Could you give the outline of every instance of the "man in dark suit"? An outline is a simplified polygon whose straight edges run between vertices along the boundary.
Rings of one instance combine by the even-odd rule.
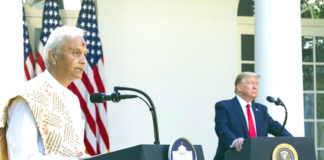
[[[217,150],[214,160],[223,160],[226,151],[230,148],[235,148],[237,152],[242,150],[243,143],[245,138],[252,137],[267,137],[268,133],[269,133],[275,136],[292,136],[285,128],[280,134],[280,130],[282,126],[281,124],[271,118],[267,111],[267,107],[259,103],[255,103],[254,100],[257,96],[258,92],[258,75],[252,72],[243,72],[236,77],[235,84],[235,90],[236,96],[232,99],[228,100],[224,100],[216,103],[215,107],[216,111],[215,122],[215,131],[218,136],[219,140]]]

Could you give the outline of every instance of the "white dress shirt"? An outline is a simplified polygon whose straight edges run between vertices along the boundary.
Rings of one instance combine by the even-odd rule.
[[[14,101],[8,110],[8,117],[7,121],[8,127],[6,136],[8,147],[8,154],[9,160],[76,160],[79,158],[65,158],[54,154],[44,155],[45,153],[44,147],[41,136],[38,130],[36,123],[29,107],[25,101],[21,98]],[[84,116],[82,116],[79,101],[76,95],[75,95],[69,90],[63,86],[46,70],[45,70],[40,76],[50,83],[55,89],[61,98],[64,102],[70,114],[77,133],[79,137],[81,145],[80,147],[85,151],[83,140],[85,120]]]
[[[246,122],[247,126],[248,129],[248,120],[247,113],[247,109],[246,105],[249,104],[250,104],[251,107],[250,108],[251,113],[253,120],[255,128],[256,136],[257,134],[257,130],[255,121],[254,114],[252,107],[252,103],[250,102],[248,103],[242,98],[238,95],[236,95],[237,98],[239,102],[245,117]],[[233,148],[234,146],[234,144],[237,139],[235,139],[230,146],[230,148]],[[240,136],[239,138],[241,138]]]
[[[240,104],[245,117],[246,123],[248,128],[248,120],[247,113],[247,109],[246,105],[249,104],[250,104],[250,109],[254,124],[255,128],[256,131],[256,125],[255,121],[254,112],[252,108],[252,103],[250,102],[248,103],[238,95],[236,96]],[[256,132],[257,134],[257,131]]]

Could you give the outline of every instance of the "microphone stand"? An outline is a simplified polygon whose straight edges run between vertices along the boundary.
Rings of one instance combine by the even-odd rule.
[[[285,119],[283,124],[280,130],[279,131],[280,136],[281,135],[286,124],[287,118],[287,109],[283,102],[280,100],[280,99],[279,97],[277,103],[274,104],[279,105],[280,105],[284,107],[285,111]]]
[[[157,120],[156,111],[152,100],[151,99],[147,94],[140,90],[133,88],[124,87],[116,86],[115,88],[114,86],[114,91],[117,92],[120,90],[133,91],[139,93],[145,97],[149,102],[150,106],[149,105],[149,109],[151,112],[153,121],[154,137],[155,139],[154,144],[160,144],[159,137],[159,133]]]

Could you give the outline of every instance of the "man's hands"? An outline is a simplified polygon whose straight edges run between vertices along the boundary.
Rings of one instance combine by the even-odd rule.
[[[233,145],[236,150],[237,152],[238,150],[238,152],[242,150],[242,148],[244,140],[243,138],[237,138],[234,142],[234,144]]]

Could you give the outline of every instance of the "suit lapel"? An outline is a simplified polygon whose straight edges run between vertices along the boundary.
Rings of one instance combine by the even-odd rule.
[[[246,120],[241,106],[237,98],[235,98],[237,97],[233,98],[233,103],[234,109],[240,120],[244,129],[244,133],[247,138],[248,136],[248,132]]]
[[[254,103],[252,103],[252,107],[254,115],[256,128],[257,132],[258,133],[256,134],[261,133],[260,128],[261,128],[260,123],[260,121],[262,118],[261,112],[258,110],[260,110],[259,106],[258,106]]]

